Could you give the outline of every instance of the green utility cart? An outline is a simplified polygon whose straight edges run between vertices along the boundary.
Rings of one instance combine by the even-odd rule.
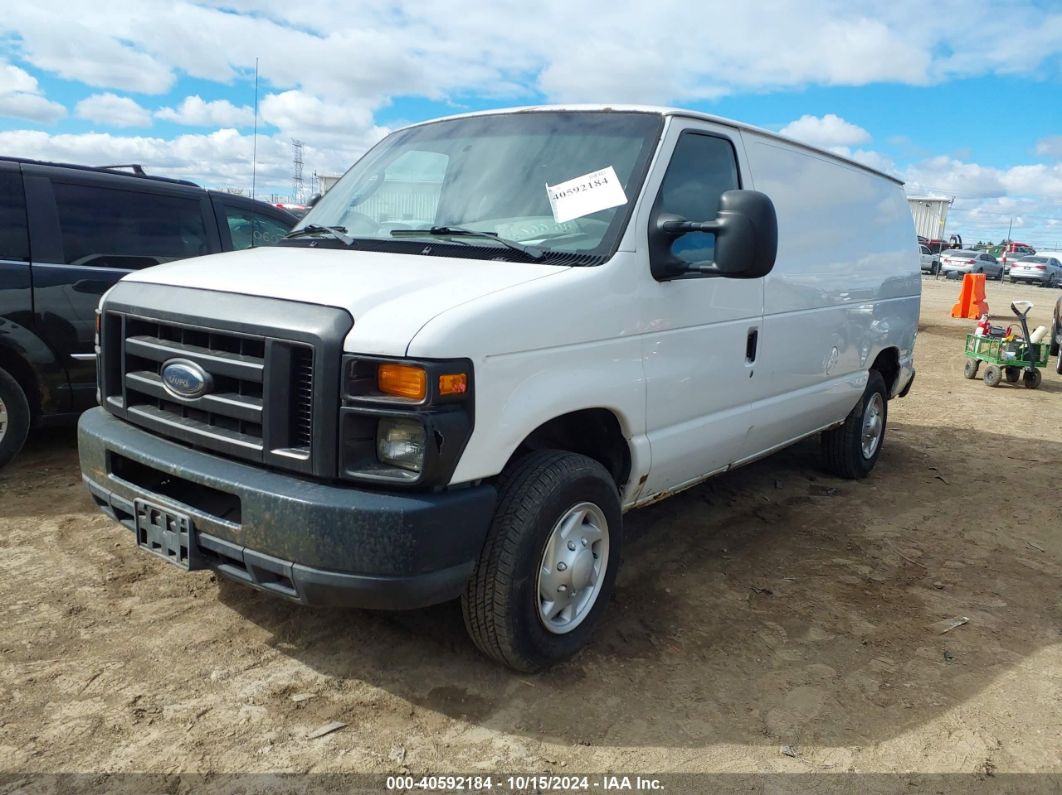
[[[969,379],[976,378],[980,362],[986,363],[983,379],[986,385],[994,387],[999,385],[1005,376],[1008,383],[1017,383],[1019,378],[1026,388],[1034,389],[1040,386],[1043,378],[1039,368],[1046,368],[1049,352],[1049,343],[1028,343],[1029,335],[1027,316],[1033,305],[1027,301],[1016,301],[1011,304],[1012,310],[1021,322],[1025,339],[1015,339],[1008,341],[999,337],[968,334],[966,338],[964,376]],[[1024,311],[1018,308],[1024,305]]]

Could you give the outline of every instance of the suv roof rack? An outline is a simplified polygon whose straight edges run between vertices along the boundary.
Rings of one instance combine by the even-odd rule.
[[[115,164],[113,165],[108,165],[100,166],[97,168],[108,170],[131,169],[134,174],[138,176],[144,177],[148,176],[140,164]]]
[[[162,182],[200,188],[198,184],[189,180],[147,174],[140,164],[128,164],[101,166],[90,166],[62,162],[38,160],[31,158],[12,156],[0,156],[0,161],[30,164],[51,167],[76,169],[84,171],[122,175]],[[121,169],[130,169],[131,173],[121,171]]]

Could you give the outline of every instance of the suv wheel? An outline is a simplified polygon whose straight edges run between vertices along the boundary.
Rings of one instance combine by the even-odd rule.
[[[22,448],[28,433],[30,422],[30,412],[28,402],[24,392],[18,383],[7,371],[0,369],[0,467],[6,465]]]
[[[837,476],[849,479],[858,479],[866,477],[874,467],[884,445],[888,408],[888,395],[884,379],[878,371],[872,369],[863,395],[840,427],[823,432],[821,438],[823,459],[826,469]]]
[[[587,644],[612,594],[621,551],[622,519],[619,495],[613,479],[600,463],[585,456],[556,450],[534,452],[511,465],[498,480],[499,502],[481,555],[461,601],[466,628],[480,651],[519,671],[533,672],[572,656]]]

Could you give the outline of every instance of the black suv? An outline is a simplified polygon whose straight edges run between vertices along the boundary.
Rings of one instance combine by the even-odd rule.
[[[70,420],[95,403],[95,311],[102,293],[130,271],[178,259],[272,243],[284,236],[297,221],[294,215],[272,205],[223,192],[205,190],[190,182],[147,176],[139,166],[97,168],[0,157],[0,468],[20,450],[30,426]]]

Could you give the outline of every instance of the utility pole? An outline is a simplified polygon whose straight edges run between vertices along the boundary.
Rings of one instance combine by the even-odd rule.
[[[1007,240],[1008,244],[1012,240],[1011,236],[1014,217],[1010,217],[1010,222],[1008,227]]]
[[[303,204],[305,193],[303,175],[303,142],[293,138],[292,142],[294,158],[293,194],[292,199],[293,203],[298,204]]]
[[[258,108],[258,97],[259,91],[258,87],[259,67],[259,60],[256,56],[254,95],[254,125],[253,140],[252,163],[252,175],[251,198],[255,199],[256,173],[256,158],[257,136]]]

